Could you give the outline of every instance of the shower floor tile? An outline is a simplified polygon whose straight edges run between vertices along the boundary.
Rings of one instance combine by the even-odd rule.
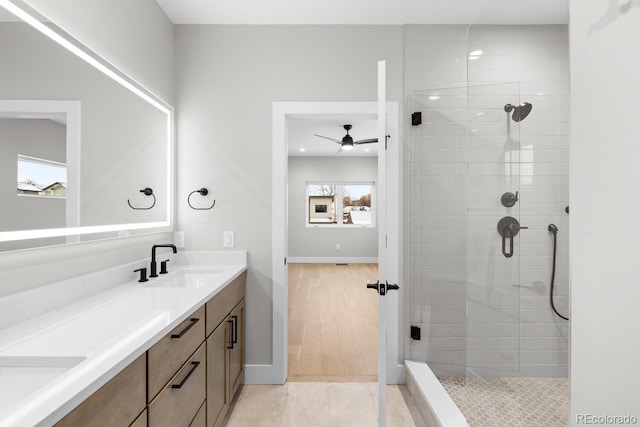
[[[466,418],[469,425],[473,427],[519,426],[527,427],[534,426],[564,427],[568,425],[568,408],[569,386],[567,378],[534,378],[512,377],[480,378],[443,377],[438,379]]]

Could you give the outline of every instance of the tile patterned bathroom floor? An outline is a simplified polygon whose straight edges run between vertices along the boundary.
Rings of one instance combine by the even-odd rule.
[[[251,385],[243,386],[238,397],[232,406],[223,426],[230,427],[377,427],[377,383],[290,382],[284,385]],[[387,386],[387,427],[426,427],[406,386]]]
[[[528,378],[518,377],[480,378],[465,378],[447,377],[438,379],[460,409],[471,427],[521,426],[526,427],[564,427],[568,425],[568,409],[569,387],[567,378]]]

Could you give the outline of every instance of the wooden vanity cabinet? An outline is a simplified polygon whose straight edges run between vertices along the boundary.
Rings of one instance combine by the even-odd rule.
[[[147,427],[148,419],[148,414],[146,409],[144,410],[142,414],[138,417],[130,427]]]
[[[175,328],[148,350],[148,398],[150,402],[175,374],[178,370],[203,342],[205,338],[205,307],[202,306],[189,316]]]
[[[206,427],[206,402],[203,402],[196,416],[189,425],[189,427]]]
[[[170,427],[189,426],[197,415],[205,400],[206,390],[206,350],[203,342],[194,354],[171,379],[149,405],[148,412],[149,418],[148,427]]]
[[[63,418],[55,425],[59,427],[116,427],[129,426],[136,421],[146,408],[146,354],[143,354]]]
[[[246,273],[243,273],[222,292],[212,299],[206,304],[207,312],[207,330],[208,334],[207,343],[207,427],[217,427],[221,425],[225,415],[240,385],[244,371],[244,299],[246,279]]]
[[[207,420],[208,418],[207,426],[220,426],[230,403],[229,392],[227,388],[228,352],[227,346],[230,341],[230,329],[225,321],[219,325],[207,339]]]
[[[229,317],[231,321],[230,328],[233,328],[232,339],[232,344],[229,350],[229,381],[228,386],[230,390],[229,392],[232,401],[241,383],[244,372],[244,344],[243,346],[245,304],[244,299],[234,308]]]

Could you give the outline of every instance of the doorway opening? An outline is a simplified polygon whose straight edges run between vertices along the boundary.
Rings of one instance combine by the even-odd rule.
[[[345,115],[366,120],[380,117],[379,102],[273,102],[273,186],[272,190],[273,210],[272,234],[273,310],[272,363],[268,365],[248,365],[245,374],[245,382],[257,384],[283,384],[287,382],[288,367],[289,263],[309,263],[309,259],[291,259],[289,247],[289,222],[295,219],[289,216],[288,198],[293,192],[289,189],[288,150],[291,137],[288,123],[294,120],[321,116],[326,119],[337,119]],[[390,262],[379,264],[379,278],[384,274],[385,280],[398,281],[398,255],[401,251],[399,207],[402,203],[400,187],[400,167],[401,137],[399,127],[398,105],[395,101],[386,104],[386,130],[379,120],[376,135],[382,135],[381,140],[386,139],[381,129],[391,136],[384,155],[377,159],[387,159],[378,170],[377,182],[387,184],[375,192],[384,196],[384,188],[393,189],[385,194],[387,203],[382,203],[377,215],[376,241],[378,250],[384,247],[385,257]],[[383,376],[388,384],[402,383],[404,376],[402,346],[398,345],[402,299],[398,293],[390,293],[383,320],[380,313],[376,326],[381,323],[385,325],[386,361]],[[376,257],[355,257],[345,263],[376,263]],[[330,255],[326,255],[322,261],[326,263],[344,263],[345,254],[340,254],[341,260],[337,260]],[[391,225],[384,234],[380,218],[388,220]],[[352,126],[349,134],[355,136],[353,141],[369,137],[356,135]],[[340,241],[340,249],[346,249],[351,239]],[[309,216],[303,209],[303,214],[295,217],[303,220]],[[302,203],[304,208],[306,194],[303,189]],[[339,230],[346,236],[347,228]],[[322,132],[322,136],[336,137]],[[379,349],[378,360],[382,360]],[[378,373],[382,367],[378,362]],[[366,283],[361,283],[362,287],[366,288]],[[336,143],[334,149],[340,148]]]
[[[378,229],[376,221],[377,206],[378,156],[379,144],[376,137],[377,124],[376,115],[352,114],[321,115],[287,118],[288,151],[288,216],[288,356],[287,381],[322,382],[377,382],[378,356],[378,299],[376,293],[366,288],[366,283],[375,283],[378,277]],[[352,143],[349,150],[343,150],[342,139]]]

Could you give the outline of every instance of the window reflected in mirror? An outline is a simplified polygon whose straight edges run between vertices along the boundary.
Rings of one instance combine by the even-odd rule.
[[[22,155],[18,155],[17,164],[17,169],[18,173],[17,180],[17,194],[20,196],[32,196],[55,197],[65,198],[67,193],[67,171],[66,164],[59,162]]]

